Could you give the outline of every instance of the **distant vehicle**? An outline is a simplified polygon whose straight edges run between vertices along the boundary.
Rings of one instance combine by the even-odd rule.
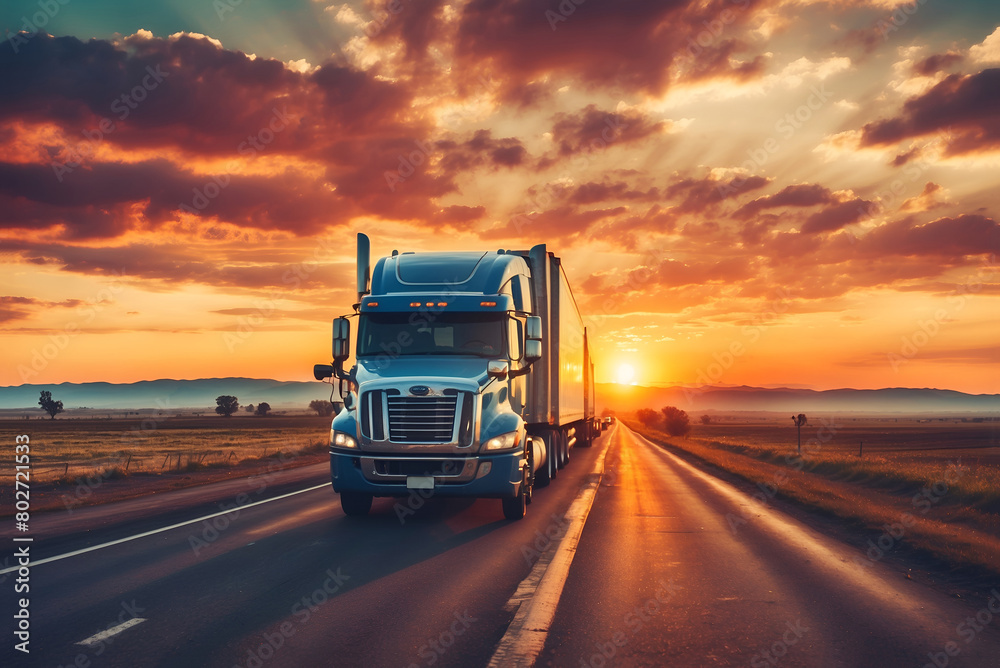
[[[588,447],[601,427],[594,413],[593,365],[587,333],[560,261],[542,243],[527,251],[404,253],[381,258],[371,273],[369,237],[359,233],[357,271],[357,329],[356,364],[348,370],[343,366],[351,356],[349,317],[338,317],[333,324],[333,364],[313,367],[316,379],[336,378],[346,407],[331,422],[331,480],[346,515],[367,515],[374,497],[422,495],[500,498],[506,519],[523,518],[535,484],[546,486],[568,462],[572,446]]]
[[[605,416],[601,421],[601,427],[602,431],[608,429],[613,423],[615,419],[611,416]]]

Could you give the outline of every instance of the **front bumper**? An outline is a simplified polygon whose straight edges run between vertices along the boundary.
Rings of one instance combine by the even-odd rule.
[[[522,479],[521,467],[524,456],[523,448],[513,452],[465,457],[430,457],[392,456],[381,453],[361,452],[356,453],[332,450],[330,463],[332,484],[335,492],[347,491],[371,494],[375,496],[409,496],[413,490],[407,487],[407,474],[415,476],[434,476],[434,496],[502,498],[518,495]]]

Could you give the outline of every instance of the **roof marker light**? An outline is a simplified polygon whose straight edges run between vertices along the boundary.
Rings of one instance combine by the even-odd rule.
[[[439,307],[445,307],[448,305],[447,302],[438,302],[437,305]]]
[[[420,302],[412,302],[408,305],[411,307],[415,307],[414,308],[422,306],[422,303]]]
[[[378,307],[379,303],[376,301],[370,301],[366,303],[366,306],[371,307]]]
[[[498,303],[494,301],[482,301],[479,306],[486,307],[495,307]]]

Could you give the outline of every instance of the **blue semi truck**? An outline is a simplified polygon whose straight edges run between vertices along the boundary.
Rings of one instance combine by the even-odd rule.
[[[601,429],[594,408],[593,365],[587,333],[559,258],[539,244],[527,251],[393,253],[370,268],[370,240],[358,233],[357,299],[352,316],[336,318],[333,323],[333,363],[314,366],[314,377],[336,383],[345,405],[331,425],[330,458],[332,484],[346,515],[367,515],[374,497],[445,496],[500,498],[506,519],[523,518],[534,487],[547,485],[568,462],[573,447],[588,447]],[[356,347],[351,349],[351,320],[355,320]]]

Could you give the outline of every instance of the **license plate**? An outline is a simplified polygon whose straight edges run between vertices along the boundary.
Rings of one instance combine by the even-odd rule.
[[[434,476],[408,476],[406,480],[407,488],[410,489],[426,489],[433,490],[435,485],[434,484]]]

